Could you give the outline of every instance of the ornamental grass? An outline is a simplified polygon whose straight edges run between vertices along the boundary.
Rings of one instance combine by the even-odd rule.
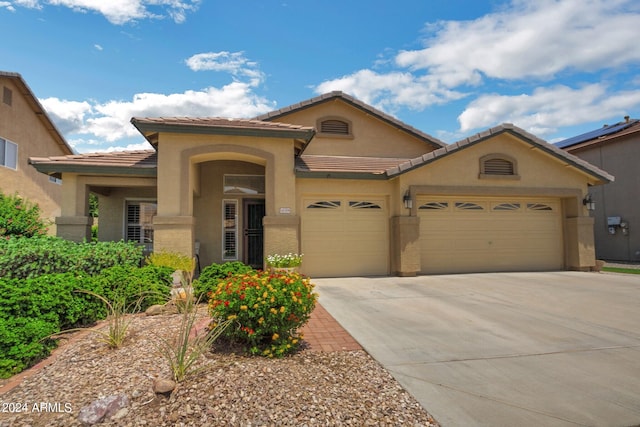
[[[270,357],[280,357],[298,350],[303,337],[297,331],[308,321],[316,303],[318,295],[313,292],[314,287],[309,278],[297,273],[253,271],[248,273],[231,276],[219,282],[215,289],[209,295],[209,312],[213,319],[214,324],[229,320],[233,323],[225,329],[221,337],[233,342],[244,344],[248,353]]]

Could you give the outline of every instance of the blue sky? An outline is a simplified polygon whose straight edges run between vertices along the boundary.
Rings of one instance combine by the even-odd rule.
[[[0,46],[0,70],[20,72],[73,148],[79,152],[149,148],[129,122],[131,117],[190,116],[252,117],[334,90],[341,90],[388,113],[417,128],[449,143],[507,121],[552,142],[623,120],[625,115],[640,119],[640,3],[636,0],[446,0],[351,1],[337,0],[71,0],[0,0],[0,24],[6,39]]]

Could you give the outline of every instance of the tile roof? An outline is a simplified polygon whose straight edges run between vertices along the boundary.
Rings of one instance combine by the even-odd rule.
[[[148,175],[151,171],[154,175],[157,168],[157,150],[139,150],[137,151],[124,151],[104,153],[91,153],[71,155],[46,157],[31,157],[28,162],[41,172],[48,173],[66,171],[92,170],[99,171],[103,171],[107,170],[130,174],[143,173]]]
[[[6,78],[12,80],[18,88],[20,92],[36,115],[41,121],[46,129],[56,142],[63,152],[71,154],[75,152],[73,150],[69,145],[66,140],[56,126],[52,121],[39,101],[25,81],[19,73],[3,71],[0,71],[0,78]]]
[[[295,166],[296,172],[303,173],[361,173],[379,175],[384,175],[388,169],[395,167],[409,160],[405,158],[388,158],[366,157],[335,156],[315,155],[302,155],[296,158]]]
[[[593,165],[543,140],[528,132],[509,123],[505,123],[471,136],[457,142],[436,150],[393,167],[386,170],[386,174],[390,177],[395,176],[424,165],[492,137],[505,132],[510,133],[526,141],[532,145],[553,156],[560,159],[598,179],[601,183],[611,182],[615,179],[613,176]]]
[[[156,143],[152,134],[159,132],[183,132],[207,134],[254,136],[262,136],[287,137],[304,140],[305,143],[311,140],[315,134],[315,129],[311,127],[284,123],[263,121],[252,119],[243,119],[212,117],[166,117],[152,118],[132,117],[131,122],[145,137],[152,144]]]
[[[351,96],[340,91],[334,91],[273,111],[256,117],[257,120],[266,121],[277,119],[285,115],[336,99],[340,99],[371,115],[376,117],[419,138],[437,148],[447,145],[438,139],[419,130]]]

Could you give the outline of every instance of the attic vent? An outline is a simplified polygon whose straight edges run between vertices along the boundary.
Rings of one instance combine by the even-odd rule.
[[[347,136],[351,135],[351,127],[349,122],[344,120],[336,119],[325,119],[320,121],[319,126],[320,133],[326,134]]]
[[[514,175],[514,170],[513,163],[507,160],[503,159],[491,159],[484,162],[484,173],[491,175]]]
[[[480,160],[480,178],[488,178],[519,179],[517,172],[517,165],[516,160],[507,155],[499,154],[493,154],[482,157]]]
[[[10,106],[12,105],[12,93],[11,89],[7,88],[8,87],[3,87],[3,103]]]

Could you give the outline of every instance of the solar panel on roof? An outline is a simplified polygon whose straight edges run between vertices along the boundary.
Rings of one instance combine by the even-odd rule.
[[[565,148],[576,144],[605,136],[621,131],[634,124],[639,120],[630,120],[632,121],[618,123],[614,125],[608,126],[598,129],[576,136],[566,139],[555,144],[558,148]]]

